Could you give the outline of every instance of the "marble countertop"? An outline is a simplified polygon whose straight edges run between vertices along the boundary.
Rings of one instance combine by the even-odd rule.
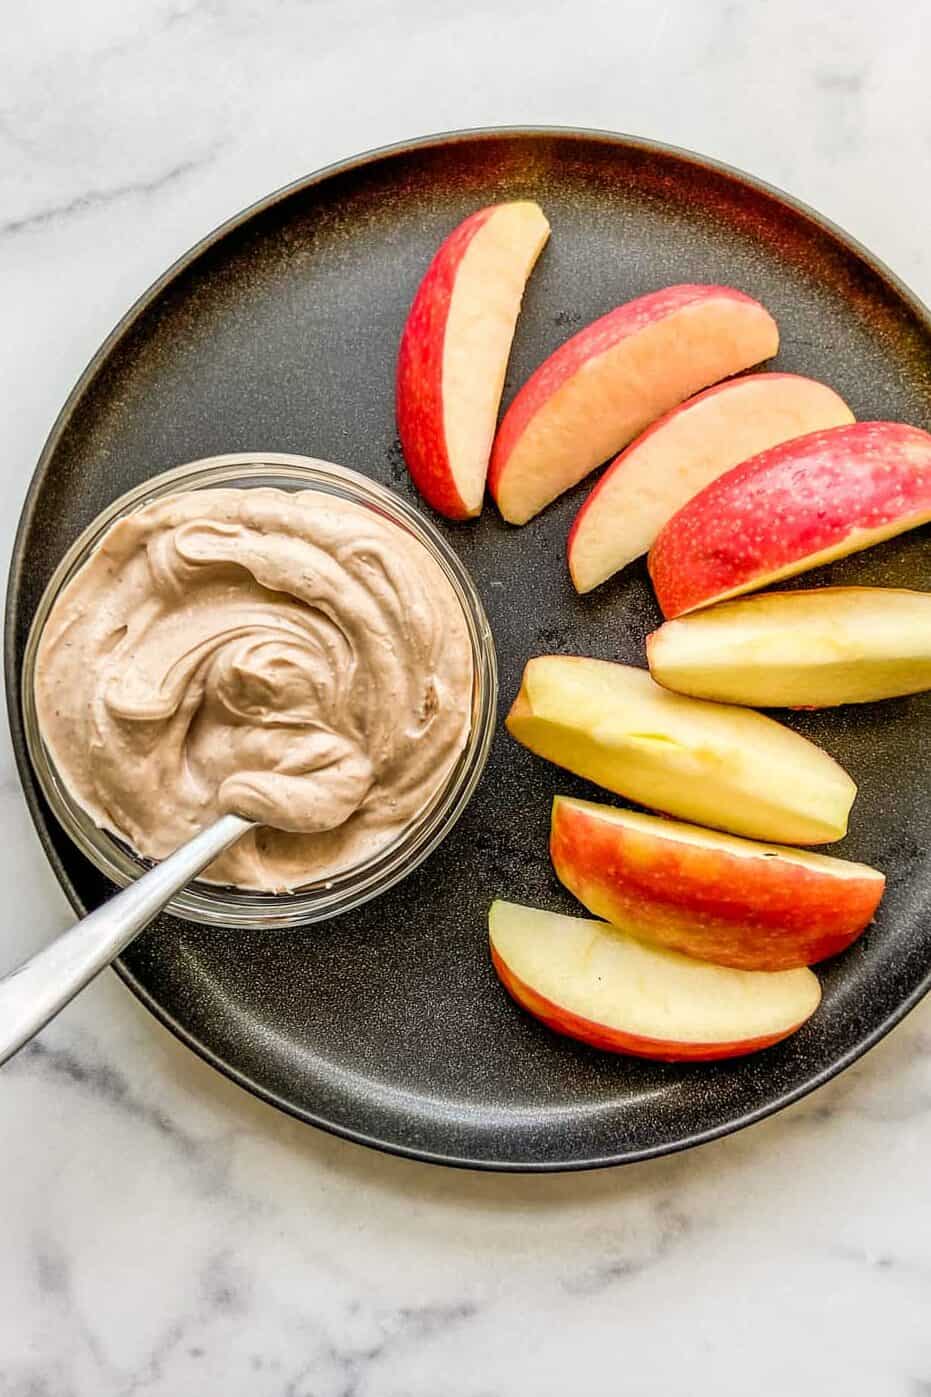
[[[844,1077],[773,1120],[696,1152],[624,1170],[542,1178],[468,1175],[379,1156],[294,1123],[239,1091],[177,1044],[108,972],[3,1074],[0,1084],[0,1397],[201,1397],[505,1397],[591,1391],[658,1397],[844,1393],[845,1397],[928,1397],[931,1391],[931,1000]],[[86,360],[138,292],[205,231],[273,187],[354,151],[430,131],[495,123],[559,123],[619,129],[690,147],[750,170],[807,200],[855,234],[931,302],[931,92],[926,73],[931,44],[926,0],[813,4],[808,0],[521,0],[463,7],[427,0],[106,0],[34,0],[6,30],[0,56],[0,276],[5,332],[0,339],[5,431],[0,526],[3,574],[25,486],[50,424]],[[68,911],[26,817],[5,731],[0,739],[0,880],[4,889],[4,967],[36,948],[68,922]]]

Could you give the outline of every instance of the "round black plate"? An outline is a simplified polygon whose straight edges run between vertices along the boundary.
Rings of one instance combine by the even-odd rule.
[[[6,666],[14,744],[29,805],[56,873],[77,910],[93,907],[111,890],[50,819],[25,757],[17,683],[28,624],[51,571],[75,536],[116,494],[179,462],[224,452],[264,449],[326,457],[366,472],[414,500],[394,431],[393,380],[397,340],[415,287],[442,237],[476,206],[517,196],[539,199],[554,231],[529,287],[514,346],[504,401],[549,351],[592,318],[644,291],[681,281],[728,282],[764,300],[782,327],[779,367],[823,378],[845,396],[859,418],[898,418],[931,428],[931,324],[927,311],[869,254],[806,209],[760,183],[687,153],[605,134],[521,129],[440,137],[359,158],[298,183],[234,219],[183,258],[132,310],[96,356],[66,405],[37,467],[15,548],[8,605]],[[549,869],[546,828],[553,791],[594,793],[498,734],[486,776],[468,812],[444,846],[406,882],[357,913],[302,933],[214,931],[164,917],[118,962],[119,973],[147,1005],[197,1052],[246,1087],[301,1118],[363,1142],[430,1160],[483,1167],[545,1169],[585,1167],[645,1158],[712,1138],[776,1110],[849,1064],[918,1001],[931,980],[931,801],[926,760],[931,744],[931,695],[787,719],[831,751],[861,785],[849,836],[839,852],[884,868],[890,883],[878,923],[855,947],[823,969],[824,1003],[814,1020],[786,1044],[742,1061],[677,1067],[612,1057],[553,1036],[520,1011],[497,985],[486,950],[486,912],[493,896],[574,911]],[[490,505],[477,523],[441,526],[475,576],[498,640],[504,714],[527,658],[541,650],[585,653],[643,664],[643,640],[659,619],[643,565],[635,565],[590,598],[576,598],[564,567],[565,532],[586,491],[582,485],[521,531],[505,527]],[[928,528],[801,580],[927,586],[931,580]]]

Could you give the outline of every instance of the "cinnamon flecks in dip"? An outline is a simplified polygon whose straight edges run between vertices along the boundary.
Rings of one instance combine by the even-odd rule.
[[[63,781],[90,817],[147,857],[161,858],[227,811],[262,822],[207,870],[208,880],[262,891],[290,889],[361,863],[391,842],[444,784],[467,739],[471,722],[472,650],[460,603],[440,567],[417,540],[372,510],[316,490],[224,489],[194,491],[163,498],[115,524],[56,601],[41,638],[34,685],[41,733]]]

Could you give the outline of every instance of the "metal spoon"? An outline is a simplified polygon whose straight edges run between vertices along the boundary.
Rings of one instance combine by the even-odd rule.
[[[227,813],[95,911],[86,916],[49,945],[0,980],[0,1065],[10,1058],[38,1032],[131,941],[186,884],[253,826],[253,822]]]

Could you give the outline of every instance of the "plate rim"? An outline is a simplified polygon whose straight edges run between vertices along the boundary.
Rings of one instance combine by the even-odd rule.
[[[669,157],[762,194],[806,220],[868,266],[906,304],[931,338],[931,310],[884,262],[844,228],[785,190],[726,162],[680,146],[607,129],[545,124],[517,124],[454,129],[389,143],[329,163],[266,194],[225,219],[173,261],[129,306],[88,362],[69,393],[53,423],[35,465],[23,501],[11,551],[4,608],[4,674],[8,724],[17,772],[29,815],[45,855],[73,910],[84,912],[71,879],[51,841],[25,745],[15,660],[14,616],[25,559],[24,546],[44,476],[75,411],[103,364],[165,289],[229,235],[297,193],[309,191],[333,178],[418,150],[506,138],[569,139]],[[486,1172],[531,1174],[569,1172],[615,1167],[675,1154],[724,1137],[762,1121],[809,1095],[852,1066],[904,1019],[931,990],[931,968],[906,998],[860,1041],[807,1080],[758,1107],[675,1141],[581,1159],[518,1160],[450,1155],[391,1140],[326,1119],[291,1102],[220,1057],[197,1038],[137,980],[120,956],[110,966],[154,1018],[207,1064],[264,1103],[329,1134],[390,1155],[428,1164]]]

